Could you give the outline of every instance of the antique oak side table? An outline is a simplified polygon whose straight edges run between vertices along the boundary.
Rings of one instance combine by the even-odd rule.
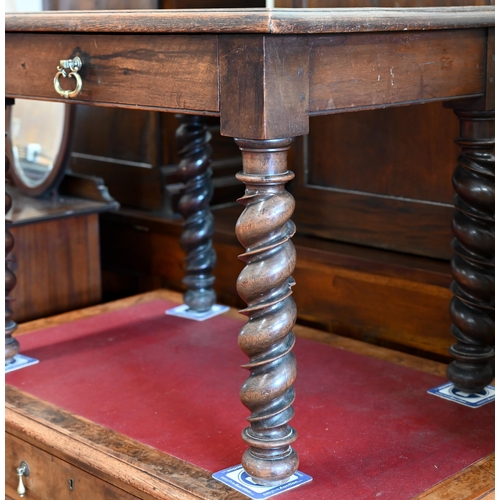
[[[452,327],[457,343],[451,348],[455,359],[447,374],[459,389],[472,392],[490,382],[493,376],[490,361],[493,355],[493,197],[494,185],[493,92],[494,6],[409,9],[277,9],[188,11],[60,12],[6,15],[6,105],[16,97],[152,110],[195,115],[220,116],[221,134],[234,137],[243,154],[243,171],[237,176],[246,186],[244,209],[235,231],[246,252],[241,256],[246,265],[237,282],[238,292],[249,306],[242,312],[249,318],[239,337],[240,348],[251,358],[246,366],[251,372],[240,393],[242,402],[252,412],[243,436],[249,447],[242,460],[247,472],[260,484],[281,484],[296,470],[299,458],[291,446],[297,435],[289,423],[293,415],[295,360],[293,352],[296,311],[291,291],[295,261],[292,215],[295,202],[284,186],[294,176],[287,168],[286,154],[294,137],[308,133],[309,116],[447,100],[459,118],[461,155],[454,176],[456,213],[453,222],[454,236]],[[7,309],[6,346],[15,351],[14,328]],[[202,273],[191,280],[203,291],[211,280]],[[205,163],[195,144],[192,168]]]

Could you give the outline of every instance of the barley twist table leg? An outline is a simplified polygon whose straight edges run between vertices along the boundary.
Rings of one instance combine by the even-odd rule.
[[[14,357],[19,351],[19,343],[12,335],[17,328],[17,324],[12,318],[13,312],[10,306],[11,298],[9,295],[16,284],[16,278],[14,273],[10,267],[11,259],[9,255],[13,249],[14,245],[14,240],[12,235],[9,230],[12,221],[6,219],[5,222],[5,365],[9,364],[14,361]],[[5,196],[5,213],[7,214],[12,205],[12,199],[6,191]],[[6,175],[10,165],[10,161],[7,155],[5,155],[5,171]],[[6,106],[14,104],[12,99],[6,99]],[[7,140],[7,132],[6,137]]]
[[[249,446],[243,457],[243,465],[248,474],[259,484],[276,485],[284,483],[298,468],[298,455],[290,445],[296,440],[296,431],[288,424],[294,413],[292,405],[295,398],[294,382],[296,375],[296,361],[292,350],[295,340],[292,330],[296,319],[296,308],[290,288],[295,284],[291,276],[295,266],[296,258],[295,249],[291,241],[296,228],[290,219],[295,205],[292,195],[285,190],[285,183],[293,178],[293,173],[287,170],[287,153],[292,139],[260,140],[235,139],[243,155],[243,171],[236,177],[246,184],[245,196],[239,200],[245,208],[237,223],[236,234],[245,251],[240,257],[246,264],[237,281],[237,291],[249,306],[241,312],[249,317],[239,336],[239,347],[251,358],[244,367],[251,371],[240,392],[241,401],[251,411],[250,424],[243,432],[243,438]]]
[[[209,205],[213,192],[213,187],[211,181],[212,172],[210,168],[212,149],[209,143],[211,136],[207,128],[203,117],[187,115],[179,115],[180,125],[175,133],[181,159],[179,166],[179,173],[185,184],[185,188],[179,203],[179,210],[185,220],[184,231],[181,237],[181,246],[186,254],[186,274],[182,282],[188,287],[184,295],[184,302],[191,309],[197,312],[209,311],[215,303],[217,297],[212,287],[215,279],[212,273],[216,262],[216,255],[211,243],[214,230],[214,221]]]
[[[460,120],[460,136],[456,141],[462,150],[452,178],[456,194],[454,201],[456,209],[453,219],[452,227],[455,238],[453,242],[454,256],[452,260],[452,273],[453,277],[452,290],[454,294],[450,306],[453,334],[458,342],[449,350],[455,359],[448,367],[448,377],[459,390],[471,393],[480,391],[493,380],[494,375],[491,361],[494,354],[494,111],[455,111]]]

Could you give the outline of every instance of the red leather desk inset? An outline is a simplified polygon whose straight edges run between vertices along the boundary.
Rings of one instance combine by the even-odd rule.
[[[242,258],[246,265],[237,282],[237,291],[247,304],[248,321],[238,339],[249,359],[250,375],[240,391],[241,400],[250,411],[252,422],[242,435],[248,446],[242,460],[247,471],[259,484],[283,484],[299,466],[292,419],[296,368],[292,348],[296,310],[291,293],[296,254],[291,239],[295,230],[291,219],[295,204],[284,185],[294,177],[287,167],[287,153],[294,137],[309,133],[309,116],[448,100],[459,118],[461,155],[454,179],[456,191],[454,280],[451,310],[456,342],[452,349],[455,359],[448,373],[457,388],[473,393],[494,378],[490,362],[494,354],[493,284],[494,260],[494,137],[494,6],[406,9],[266,9],[62,12],[8,15],[6,21],[6,105],[12,105],[15,97],[67,102],[53,81],[60,60],[83,85],[72,92],[72,103],[141,109],[220,117],[221,135],[233,137],[242,152],[243,169],[237,178],[247,186],[235,234],[245,249]],[[213,258],[210,248],[211,216],[208,207],[210,150],[206,131],[197,117],[179,127],[186,185],[185,199],[179,205],[185,209],[186,229],[180,242],[188,249],[187,292],[197,296],[211,291]],[[357,449],[357,441],[351,436],[349,463],[328,462],[335,477],[342,478],[339,468],[358,468],[374,461],[373,449]],[[349,435],[342,427],[355,417],[341,403],[330,416],[336,431]],[[374,403],[381,416],[366,432],[373,433],[399,406],[381,408],[378,398]],[[222,366],[207,363],[205,373],[217,372],[212,385],[223,393]],[[301,367],[302,380],[314,380],[313,388],[328,375]],[[7,320],[6,345],[12,357],[15,353],[14,324]],[[214,404],[204,417],[215,425],[227,408]],[[331,430],[320,425],[304,427],[322,443]],[[387,479],[394,476],[402,459],[397,455],[387,467]],[[405,479],[414,485],[424,476],[420,471],[404,472]],[[193,404],[198,400],[198,381],[187,391]],[[484,431],[474,420],[465,437]],[[156,386],[155,397],[165,396],[164,380]],[[446,439],[454,437],[458,419],[451,418],[452,425]],[[335,375],[328,388],[346,387]],[[374,370],[369,382],[385,379]],[[77,56],[82,64],[80,73],[74,74]],[[301,462],[312,468],[305,450]],[[308,397],[299,391],[297,406]],[[361,398],[355,407],[364,408],[368,402]],[[113,374],[114,389],[122,386]],[[132,349],[140,352],[140,337]],[[231,440],[231,430],[219,442]],[[386,378],[387,391],[394,385]],[[456,448],[449,453],[456,460]]]
[[[164,311],[175,304],[160,300],[27,334],[21,337],[23,352],[40,360],[40,364],[6,375],[7,382],[35,396],[211,472],[238,464],[244,447],[240,435],[246,410],[237,400],[238,391],[246,373],[237,367],[246,360],[234,341],[241,326],[241,321],[222,316],[200,323],[165,315]],[[296,425],[301,438],[297,446],[303,461],[303,471],[313,476],[313,483],[283,496],[292,499],[410,499],[493,451],[494,404],[474,410],[427,395],[426,390],[443,382],[442,378],[304,339],[298,337],[296,351],[301,374],[297,382]],[[309,429],[322,429],[320,434]]]

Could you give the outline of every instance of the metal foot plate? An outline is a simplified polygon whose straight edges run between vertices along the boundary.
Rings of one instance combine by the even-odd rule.
[[[238,491],[246,495],[253,500],[259,500],[266,499],[302,485],[311,481],[312,477],[299,471],[295,472],[286,483],[278,486],[261,486],[256,484],[244,470],[241,464],[220,471],[213,474],[212,477]]]
[[[449,382],[445,384],[431,389],[427,391],[430,394],[473,408],[478,408],[495,400],[495,388],[492,386],[487,386],[484,390],[479,393],[470,394],[460,391],[454,387],[453,383]]]
[[[205,312],[199,313],[195,311],[190,309],[187,305],[184,304],[165,311],[166,314],[180,317],[193,320],[200,321],[204,321],[214,317],[227,311],[231,308],[228,306],[216,304],[209,310]]]
[[[39,362],[39,360],[37,359],[22,355],[23,354],[18,354],[14,357],[14,361],[10,363],[5,365],[5,373],[6,373],[28,367]]]

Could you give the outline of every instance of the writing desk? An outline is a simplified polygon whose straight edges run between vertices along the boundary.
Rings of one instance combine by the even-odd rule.
[[[211,473],[238,463],[245,446],[240,437],[247,410],[235,400],[246,373],[237,366],[246,358],[233,340],[245,320],[235,309],[205,322],[202,329],[192,327],[192,321],[164,314],[165,308],[181,302],[183,296],[165,289],[22,324],[18,331],[24,353],[40,359],[40,364],[6,374],[6,491],[9,498],[18,498],[16,469],[24,459],[32,472],[23,480],[27,490],[26,499],[55,500],[166,499],[242,500],[246,497],[212,478]],[[492,499],[494,495],[494,404],[473,410],[426,394],[426,390],[443,382],[446,365],[298,325],[294,329],[298,339],[295,349],[301,368],[297,384],[297,413],[294,423],[299,433],[300,470],[313,476],[312,483],[280,495],[284,500],[349,499],[371,500],[378,494],[388,500]]]
[[[245,249],[241,259],[246,263],[236,287],[248,306],[243,312],[249,318],[239,337],[239,345],[249,357],[250,376],[239,394],[243,403],[252,413],[243,436],[249,447],[242,460],[247,471],[260,484],[281,484],[296,470],[299,458],[291,446],[297,436],[289,423],[293,415],[295,360],[292,352],[296,311],[291,292],[295,253],[291,239],[295,229],[291,219],[295,200],[283,187],[294,175],[287,168],[286,156],[293,137],[308,133],[309,116],[442,100],[449,101],[460,121],[462,151],[454,178],[457,211],[453,221],[455,255],[452,266],[454,279],[451,313],[457,344],[451,348],[456,359],[447,372],[457,388],[471,392],[483,387],[493,376],[489,361],[493,355],[493,173],[493,85],[494,7],[456,7],[411,9],[267,9],[191,11],[62,12],[10,15],[6,18],[6,96],[62,101],[54,86],[72,93],[74,103],[121,107],[220,117],[222,135],[234,137],[243,154],[243,171],[237,176],[247,187],[241,202],[245,207],[236,227],[236,235]],[[187,120],[179,133],[187,189],[183,213],[187,219],[183,245],[188,253],[187,283],[193,303],[214,300],[210,295],[214,257],[210,247],[211,218],[207,207],[209,150],[198,119]],[[77,58],[81,59],[81,90],[76,92],[74,83],[55,76],[59,61]],[[7,332],[7,345],[11,344],[12,326]]]

